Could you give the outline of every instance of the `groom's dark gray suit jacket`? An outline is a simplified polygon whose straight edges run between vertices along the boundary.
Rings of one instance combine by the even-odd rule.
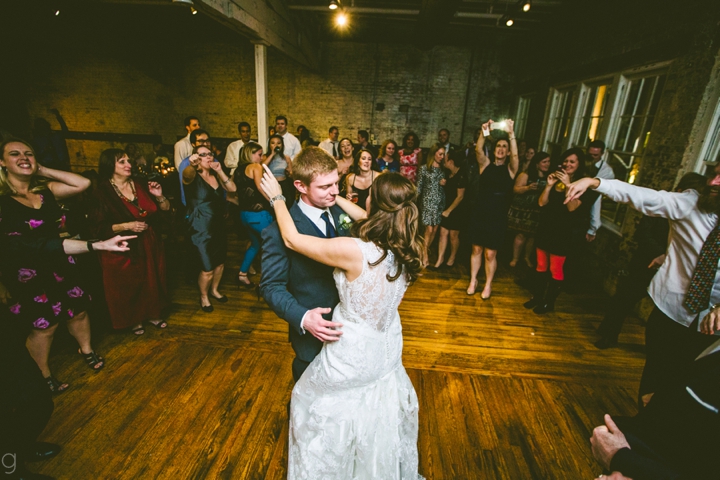
[[[324,265],[286,248],[279,231],[278,224],[275,222],[262,231],[262,276],[260,284],[261,293],[268,304],[278,316],[289,323],[289,339],[297,357],[304,362],[311,362],[318,354],[322,348],[322,342],[308,332],[302,334],[301,321],[307,311],[319,307],[334,309],[339,302],[338,294],[333,277],[333,267]],[[296,202],[289,210],[299,233],[319,237],[323,237],[312,222],[302,211]],[[337,228],[340,224],[339,216],[344,212],[338,207],[334,206],[329,208]],[[339,236],[348,236],[347,229],[336,228]],[[333,312],[322,316],[327,320],[331,320]]]

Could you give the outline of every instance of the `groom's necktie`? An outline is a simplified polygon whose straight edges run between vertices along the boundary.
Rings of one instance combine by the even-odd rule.
[[[690,312],[697,313],[709,307],[711,294],[720,258],[720,219],[718,224],[711,232],[706,239],[701,249],[698,259],[684,302],[683,302]]]
[[[333,146],[333,157],[336,158],[338,157],[337,143],[336,142],[332,142]]]
[[[335,228],[331,222],[329,218],[329,214],[328,211],[324,211],[321,215],[322,220],[325,222],[326,226],[326,237],[329,238],[333,238],[337,237],[337,233]]]

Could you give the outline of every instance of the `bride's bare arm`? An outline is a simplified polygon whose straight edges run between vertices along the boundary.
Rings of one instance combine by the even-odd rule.
[[[336,195],[336,202],[339,207],[354,221],[365,219],[367,218],[367,211],[356,204],[344,198],[340,195]]]
[[[291,217],[284,200],[274,200],[273,205],[280,232],[287,247],[318,262],[344,270],[349,279],[356,278],[362,271],[363,254],[354,240],[348,237],[320,238],[299,233]],[[282,194],[282,190],[279,184],[268,168],[264,165],[265,172],[261,184],[264,191],[271,200]]]

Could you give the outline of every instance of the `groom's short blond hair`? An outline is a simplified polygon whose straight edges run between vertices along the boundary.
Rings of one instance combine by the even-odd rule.
[[[294,158],[292,166],[292,179],[301,181],[304,185],[309,186],[312,181],[316,176],[330,173],[337,169],[337,163],[333,157],[328,154],[325,150],[315,146],[309,146],[302,149],[300,153]]]

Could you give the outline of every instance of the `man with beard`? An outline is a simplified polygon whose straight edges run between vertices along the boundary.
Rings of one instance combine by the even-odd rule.
[[[567,190],[565,203],[577,198],[590,187],[616,202],[628,204],[645,215],[668,218],[670,227],[669,243],[665,261],[651,282],[648,292],[655,305],[646,326],[646,362],[640,385],[640,397],[645,404],[658,388],[678,380],[699,354],[717,339],[714,335],[720,330],[720,279],[718,275],[718,263],[720,259],[720,223],[717,216],[720,211],[720,164],[700,195],[695,189],[679,193],[659,191],[631,185],[622,181],[585,178],[571,184]]]

